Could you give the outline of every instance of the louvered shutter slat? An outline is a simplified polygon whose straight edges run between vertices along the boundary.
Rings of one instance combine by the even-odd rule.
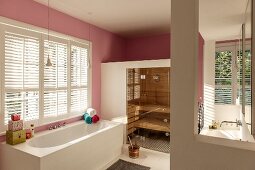
[[[88,49],[84,47],[73,45],[71,45],[71,84],[72,88],[71,93],[71,112],[75,112],[79,113],[84,111],[87,108],[88,104],[88,93],[87,89],[88,81]]]
[[[45,92],[44,95],[44,117],[55,116],[57,115],[57,93],[55,92]]]
[[[11,115],[15,113],[18,114],[20,114],[22,119],[23,119],[23,102],[22,95],[19,91],[18,93],[6,93],[5,96],[5,124],[7,124],[10,119]]]
[[[74,112],[80,112],[84,111],[87,107],[88,100],[87,99],[87,89],[85,88],[81,89],[76,89],[71,91],[71,111]]]
[[[24,115],[25,119],[23,120],[27,121],[40,119],[39,118],[39,92],[27,92],[25,93],[24,94],[24,107],[25,113],[24,111],[25,117]],[[35,114],[29,114],[31,113],[37,113]]]
[[[232,52],[230,51],[222,51],[220,52],[216,52],[215,59],[215,104],[231,104],[232,102],[232,58]]]
[[[58,108],[58,115],[62,115],[67,113],[67,91],[65,90],[63,91],[58,91],[57,93],[58,97],[57,95],[58,99],[58,106],[57,104]]]
[[[62,44],[59,44],[58,49],[58,87],[67,87],[67,46]]]
[[[50,117],[60,115],[67,114],[67,48],[67,44],[62,43],[54,41],[50,41],[46,40],[44,42],[45,51],[44,56],[45,63],[47,62],[48,56],[49,55],[51,61],[53,65],[54,66],[48,67],[44,67],[44,85],[45,89],[49,88],[53,88],[57,90],[54,92],[49,92],[45,93],[44,98],[44,116],[46,117]],[[60,88],[65,88],[66,90],[62,91],[57,89],[59,89]]]
[[[4,50],[5,58],[5,90],[8,91],[8,90],[21,91],[12,93],[8,92],[5,93],[5,125],[10,119],[10,115],[15,113],[20,114],[25,121],[39,119],[39,97],[38,93],[39,89],[39,39],[36,37],[32,37],[23,35],[19,35],[14,33],[9,32],[5,32],[5,40],[4,38],[5,46],[5,52]],[[31,91],[27,92],[25,91],[30,89],[37,89],[33,92]]]

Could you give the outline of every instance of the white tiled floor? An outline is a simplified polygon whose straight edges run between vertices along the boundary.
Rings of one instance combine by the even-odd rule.
[[[128,145],[125,145],[123,148],[123,153],[120,157],[120,159],[121,159],[138,164],[146,166],[151,167],[151,170],[170,170],[170,154],[159,152],[142,148],[140,148],[140,157],[136,159],[129,158],[128,151]]]

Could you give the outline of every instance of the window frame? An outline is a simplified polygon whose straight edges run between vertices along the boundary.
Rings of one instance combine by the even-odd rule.
[[[70,112],[70,102],[71,94],[68,92],[71,88],[71,84],[70,80],[71,74],[70,70],[71,68],[70,62],[71,58],[71,45],[74,44],[84,45],[87,46],[88,54],[87,52],[88,58],[87,57],[88,62],[87,77],[88,82],[87,87],[87,106],[91,108],[92,100],[92,44],[90,41],[82,39],[67,35],[52,31],[42,28],[28,24],[3,17],[0,17],[0,75],[1,79],[0,80],[0,135],[6,133],[4,132],[7,128],[7,125],[5,125],[5,69],[5,31],[13,32],[14,33],[18,32],[22,35],[34,35],[39,38],[39,88],[38,86],[39,94],[39,119],[37,120],[28,121],[24,122],[24,127],[28,128],[31,123],[35,124],[35,126],[41,126],[46,124],[63,120],[70,118],[76,117],[82,115],[82,113],[75,112]],[[45,63],[44,58],[44,40],[48,40],[48,32],[49,34],[49,40],[56,40],[63,41],[67,42],[67,114],[50,117],[44,117],[44,98],[43,94],[46,92],[44,88],[44,67]]]
[[[230,42],[216,43],[215,52],[231,51],[232,52],[231,61],[231,71],[232,75],[231,80],[231,89],[232,87],[231,100],[232,100],[231,104],[217,103],[216,104],[214,99],[214,104],[217,105],[237,105],[236,101],[238,94],[238,89],[240,89],[240,85],[239,85],[237,76],[238,74],[238,69],[236,66],[238,63],[238,51],[241,50],[241,42],[239,41],[232,41],[234,42]],[[247,41],[246,42],[246,50],[251,50],[251,42]],[[214,63],[214,70],[215,72],[215,64],[217,63]],[[215,79],[216,72],[215,74],[214,72],[214,79]],[[215,90],[217,86],[215,83]],[[216,91],[215,94],[216,96]]]

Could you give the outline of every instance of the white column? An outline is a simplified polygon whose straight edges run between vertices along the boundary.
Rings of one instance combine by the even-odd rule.
[[[171,96],[171,165],[171,169],[174,170],[183,169],[185,162],[182,161],[182,157],[185,155],[187,150],[191,149],[194,136],[198,129],[197,122],[197,114],[198,110],[197,105],[198,73],[197,74],[198,62],[198,15],[199,17],[198,11],[199,5],[198,0],[172,0],[171,9],[171,77],[171,90],[170,88]]]

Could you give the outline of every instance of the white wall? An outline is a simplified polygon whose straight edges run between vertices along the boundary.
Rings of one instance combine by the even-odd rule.
[[[219,122],[226,120],[229,121],[233,121],[240,118],[241,105],[222,105],[218,104],[216,105],[214,104],[215,96],[215,45],[216,45],[214,40],[207,40],[209,41],[205,41],[204,50],[204,109],[205,123],[205,127],[207,127],[212,124],[212,120]]]
[[[218,121],[222,121],[226,120],[227,121],[235,121],[236,119],[240,120],[241,106],[242,105],[215,105],[215,120]]]
[[[213,40],[207,40],[209,41],[205,41],[204,46],[204,84],[207,84],[213,86],[215,85],[215,81],[214,77],[215,73],[215,41]]]
[[[215,41],[211,41],[213,40],[209,41],[205,41],[204,48],[204,66],[203,64],[204,70],[204,126],[207,127],[212,124],[212,120],[215,120],[215,107],[214,103],[215,97],[215,81],[214,77],[215,73]]]
[[[206,137],[207,141],[198,140],[200,136],[197,133],[197,76],[198,36],[198,22],[199,18],[198,11],[199,11],[198,0],[172,0],[171,9],[171,90],[171,170],[255,170],[255,144],[237,141],[230,141],[226,139],[218,139]]]
[[[170,67],[170,59],[163,59],[161,60],[150,60],[138,61],[122,62],[118,62],[102,63],[101,66],[101,115],[103,119],[105,119],[112,120],[110,119],[126,116],[126,72],[127,68],[138,68],[161,67]]]

